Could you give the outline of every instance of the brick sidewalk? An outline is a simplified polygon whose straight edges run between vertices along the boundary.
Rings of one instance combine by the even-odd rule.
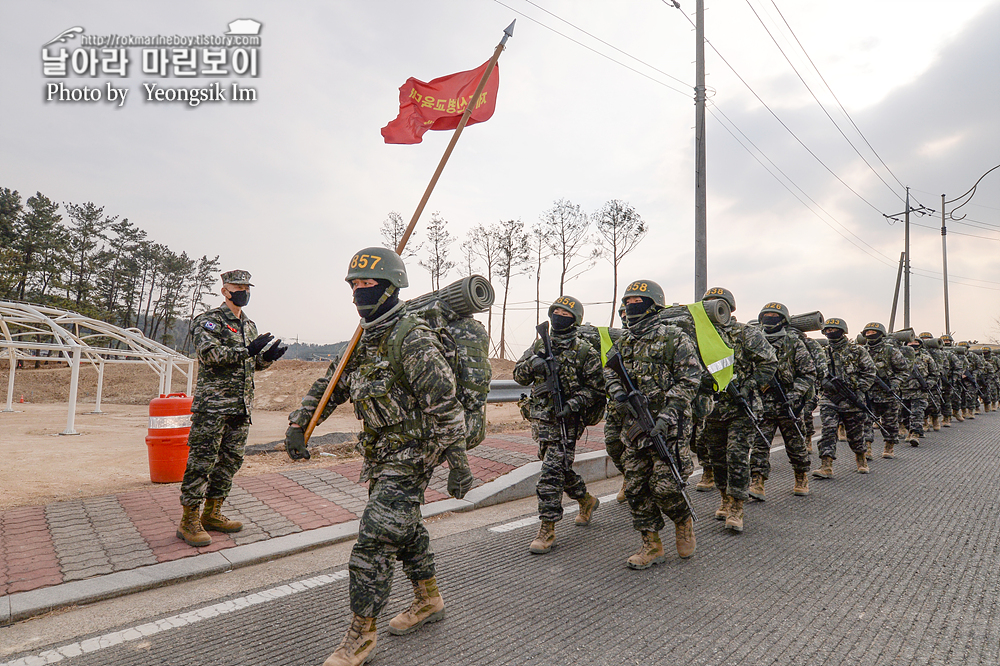
[[[367,500],[367,484],[357,483],[362,463],[355,461],[320,468],[298,469],[255,476],[237,476],[224,509],[228,516],[244,523],[243,531],[233,534],[213,533],[213,544],[204,548],[190,547],[175,536],[182,512],[179,502],[179,484],[153,485],[148,490],[53,503],[43,506],[20,507],[0,513],[0,597],[17,593],[188,557],[359,519]],[[537,446],[526,431],[491,435],[468,455],[476,488],[537,459]],[[437,468],[425,496],[427,503],[447,499],[447,468]],[[603,430],[591,426],[578,443],[578,453],[603,450]]]

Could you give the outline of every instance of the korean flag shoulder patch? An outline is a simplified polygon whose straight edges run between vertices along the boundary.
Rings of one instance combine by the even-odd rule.
[[[203,325],[205,329],[209,330],[210,331],[215,331],[220,327],[215,323],[210,321],[206,321]]]

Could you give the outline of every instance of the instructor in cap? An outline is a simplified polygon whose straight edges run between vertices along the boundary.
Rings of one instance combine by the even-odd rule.
[[[243,523],[226,518],[220,510],[231,489],[232,478],[242,465],[249,427],[254,387],[254,372],[266,368],[287,350],[279,339],[268,347],[273,338],[270,333],[258,334],[256,326],[242,311],[250,300],[250,273],[242,269],[221,273],[224,304],[195,317],[191,331],[196,347],[199,371],[193,402],[187,466],[182,482],[180,499],[184,513],[176,536],[192,546],[198,547],[210,545],[213,540],[207,531],[239,532]],[[204,511],[199,510],[204,499]]]

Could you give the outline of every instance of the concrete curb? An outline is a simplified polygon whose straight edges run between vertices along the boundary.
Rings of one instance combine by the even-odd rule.
[[[347,522],[190,557],[0,597],[0,626],[8,625],[63,607],[89,603],[223,572],[354,539],[359,529],[359,520]],[[451,498],[423,505],[420,511],[425,518],[452,512],[468,511],[528,497],[534,494],[541,467],[541,462],[533,461],[471,491],[461,500]],[[588,482],[618,476],[618,471],[603,450],[578,455],[573,468]]]

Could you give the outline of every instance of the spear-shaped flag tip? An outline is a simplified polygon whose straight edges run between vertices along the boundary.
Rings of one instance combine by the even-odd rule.
[[[510,25],[504,30],[504,36],[501,43],[505,44],[508,38],[513,36],[514,26],[516,22],[515,18]]]

